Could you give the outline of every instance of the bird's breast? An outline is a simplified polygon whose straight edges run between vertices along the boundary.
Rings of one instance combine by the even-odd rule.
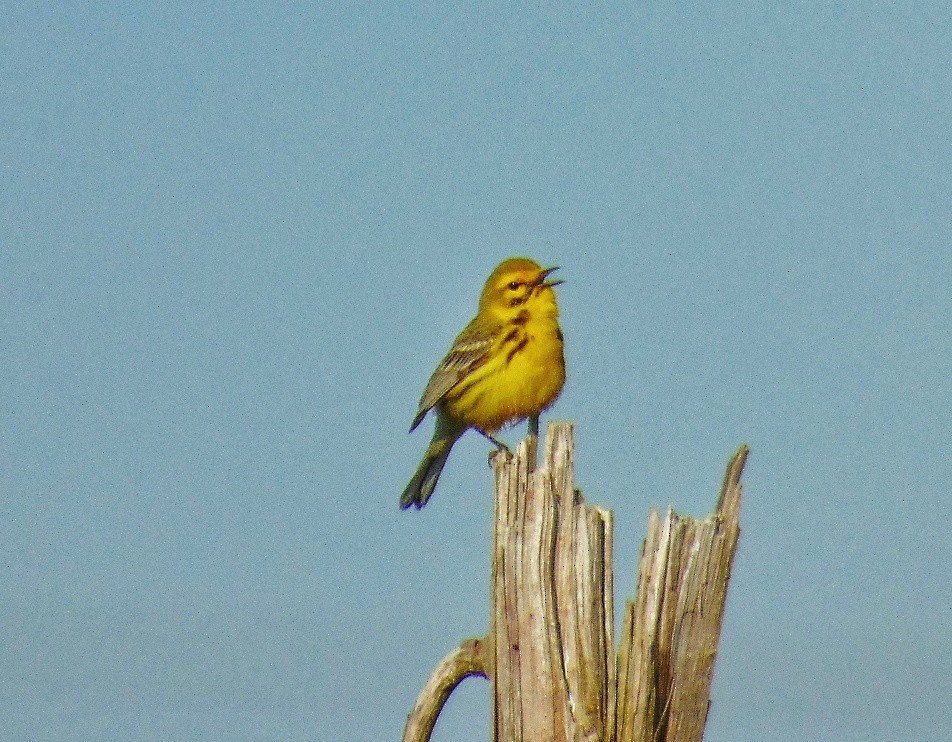
[[[457,394],[448,395],[446,405],[451,413],[473,426],[489,432],[540,413],[552,404],[560,394],[565,380],[565,372],[562,337],[555,319],[541,318],[534,321],[517,320],[503,327],[498,336],[498,340],[485,365],[469,379],[461,383]]]

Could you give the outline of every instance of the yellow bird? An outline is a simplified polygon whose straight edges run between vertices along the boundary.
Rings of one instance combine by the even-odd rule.
[[[489,276],[481,295],[477,314],[455,340],[450,351],[433,373],[420,400],[418,411],[410,427],[411,433],[434,407],[437,417],[434,434],[421,463],[400,498],[400,508],[422,508],[431,496],[452,447],[462,434],[472,427],[500,447],[506,447],[491,435],[503,426],[530,418],[530,431],[538,433],[539,414],[555,402],[562,390],[565,379],[563,336],[558,323],[558,309],[554,288],[562,280],[547,280],[555,268],[542,268],[527,257],[505,259]]]

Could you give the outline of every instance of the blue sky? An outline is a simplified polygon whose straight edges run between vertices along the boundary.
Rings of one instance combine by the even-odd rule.
[[[593,4],[243,4],[36,3],[7,9],[0,35],[0,349],[0,689],[2,740],[397,739],[416,694],[437,661],[463,638],[486,632],[491,501],[486,441],[470,435],[458,444],[431,503],[421,512],[399,512],[396,501],[425,447],[430,427],[406,434],[427,377],[474,310],[481,284],[497,261],[515,254],[562,266],[559,293],[570,380],[552,415],[577,422],[577,480],[589,500],[614,509],[617,603],[629,596],[650,505],[704,516],[714,505],[725,462],[742,441],[750,444],[742,538],[731,587],[706,740],[944,740],[952,736],[952,538],[952,219],[952,9],[944,2],[654,3]],[[452,698],[435,740],[488,740],[488,690],[470,680]]]

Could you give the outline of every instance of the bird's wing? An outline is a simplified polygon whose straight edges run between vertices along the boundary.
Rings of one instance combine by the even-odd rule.
[[[456,339],[450,351],[433,373],[421,397],[418,411],[409,430],[414,430],[432,407],[436,405],[458,383],[486,361],[494,340],[494,333],[474,319]]]

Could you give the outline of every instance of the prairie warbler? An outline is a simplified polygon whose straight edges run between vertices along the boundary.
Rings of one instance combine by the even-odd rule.
[[[421,463],[400,498],[400,508],[423,507],[432,494],[453,445],[465,431],[473,428],[501,447],[492,434],[503,426],[529,418],[531,430],[537,431],[539,414],[555,402],[563,387],[565,378],[562,334],[558,324],[558,309],[554,289],[562,280],[547,280],[555,268],[542,268],[529,258],[509,258],[495,268],[483,288],[477,314],[455,340],[450,351],[433,373],[422,395],[417,413],[410,427],[411,433],[430,410],[435,408],[437,417],[434,434]]]

